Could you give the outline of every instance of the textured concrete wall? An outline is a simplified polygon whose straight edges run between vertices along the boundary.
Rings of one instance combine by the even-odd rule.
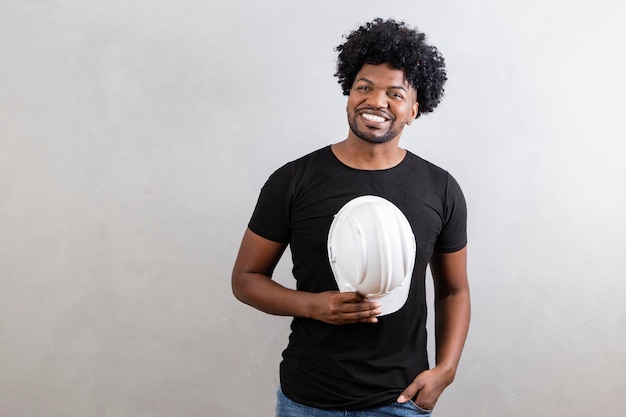
[[[470,210],[470,266],[474,319],[456,383],[441,398],[435,416],[567,416],[588,413],[611,417],[625,416],[626,296],[623,255],[626,249],[625,86],[626,63],[624,2],[618,1],[392,1],[291,2],[278,0],[221,2],[142,0],[0,0],[0,417],[168,416],[272,416],[280,352],[287,341],[289,318],[267,316],[235,301],[230,292],[230,272],[240,239],[264,180],[276,167],[303,154],[346,137],[345,100],[334,78],[335,48],[343,35],[374,16],[399,18],[420,27],[446,56],[450,80],[441,107],[406,130],[401,145],[452,172],[465,190]],[[292,286],[288,255],[278,268],[277,279]]]

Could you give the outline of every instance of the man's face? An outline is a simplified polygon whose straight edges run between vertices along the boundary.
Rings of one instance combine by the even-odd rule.
[[[404,71],[391,68],[388,64],[373,65],[365,63],[357,75],[348,98],[347,108],[348,122],[352,133],[363,140],[372,143],[385,143],[399,137],[405,125],[411,124],[417,114],[418,104],[416,100],[416,92],[406,79]]]

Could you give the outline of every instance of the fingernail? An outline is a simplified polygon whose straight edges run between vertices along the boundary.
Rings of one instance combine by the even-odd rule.
[[[406,402],[407,400],[405,396],[404,395],[400,395],[397,400],[397,402],[402,403]]]

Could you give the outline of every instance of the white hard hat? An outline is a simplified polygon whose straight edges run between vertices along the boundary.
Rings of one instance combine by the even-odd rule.
[[[416,249],[415,238],[410,225],[403,213],[392,202],[380,197],[368,195],[355,198],[343,206],[335,216],[329,231],[327,246],[330,265],[340,291],[345,292],[355,291],[381,304],[382,316],[399,310],[407,301],[415,259]]]

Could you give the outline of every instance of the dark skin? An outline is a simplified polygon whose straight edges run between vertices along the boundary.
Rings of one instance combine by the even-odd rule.
[[[357,169],[385,169],[396,165],[404,158],[406,151],[398,146],[403,128],[414,120],[418,109],[415,89],[407,82],[403,71],[394,69],[385,64],[377,65],[365,64],[357,76],[348,100],[347,111],[351,127],[347,139],[330,147],[337,158],[345,164]],[[270,279],[275,268],[287,245],[268,240],[246,229],[232,274],[232,287],[234,295],[241,301],[269,314],[308,318],[335,325],[354,323],[375,323],[380,312],[379,305],[354,292],[341,293],[337,291],[311,293],[287,288]],[[436,252],[431,256],[430,266],[434,281],[435,303],[436,366],[431,369],[420,373],[398,398],[398,402],[406,402],[411,399],[422,408],[433,409],[441,393],[454,379],[469,326],[470,316],[470,301],[467,271],[467,248],[451,253]]]
[[[470,298],[467,274],[467,247],[459,251],[451,253],[436,252],[431,256],[430,266],[433,277],[435,290],[435,327],[436,349],[436,367],[418,374],[413,382],[405,389],[398,399],[399,402],[405,402],[412,398],[421,408],[433,409],[439,397],[445,388],[453,382],[467,334],[470,320]]]
[[[241,301],[269,314],[309,318],[336,325],[355,323],[377,323],[376,315],[381,312],[377,303],[370,302],[365,298],[356,292],[342,293],[335,291],[314,293],[292,290],[281,285],[271,279],[272,273],[287,245],[266,239],[247,229],[244,235],[233,272],[232,286],[234,295]]]

